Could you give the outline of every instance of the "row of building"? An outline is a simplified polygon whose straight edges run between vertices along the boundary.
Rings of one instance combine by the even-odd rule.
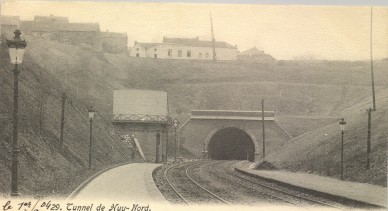
[[[197,60],[213,60],[213,41],[207,41],[199,40],[199,37],[193,38],[171,38],[163,37],[162,43],[147,43],[135,42],[129,53],[133,57],[138,57],[160,59],[174,59]],[[214,46],[217,60],[224,61],[234,61],[238,60],[249,61],[253,61],[267,63],[274,63],[276,60],[270,55],[264,53],[264,51],[260,50],[255,47],[243,52],[239,52],[237,47],[225,42],[215,41]]]
[[[107,32],[101,32],[100,27],[98,23],[71,23],[67,17],[52,16],[35,16],[33,21],[21,21],[19,16],[1,16],[0,20],[1,34],[8,39],[13,37],[13,33],[16,29],[20,29],[23,34],[39,38],[75,45],[89,47],[99,51],[114,53],[123,53],[127,52],[128,37],[126,33]]]
[[[13,37],[13,33],[16,29],[20,29],[23,34],[38,38],[61,42],[79,46],[89,47],[99,51],[111,53],[124,53],[128,52],[131,57],[136,57],[160,59],[208,60],[213,60],[213,46],[215,49],[217,61],[234,61],[238,60],[268,63],[273,63],[276,61],[273,57],[254,47],[244,52],[239,52],[237,46],[225,42],[217,41],[213,42],[209,41],[200,40],[199,37],[193,38],[172,38],[164,37],[161,43],[144,43],[135,41],[133,47],[128,48],[128,35],[125,33],[107,32],[102,32],[98,23],[71,23],[67,17],[63,17],[50,15],[51,16],[35,16],[33,21],[21,21],[18,16],[1,16],[0,20],[1,34],[9,39]]]

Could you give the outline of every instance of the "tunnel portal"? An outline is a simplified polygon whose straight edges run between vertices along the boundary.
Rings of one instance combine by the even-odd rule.
[[[218,131],[213,135],[209,142],[208,147],[208,151],[210,159],[217,160],[243,160],[247,159],[253,162],[255,149],[253,141],[247,133],[240,129],[231,127],[229,128],[225,128]]]

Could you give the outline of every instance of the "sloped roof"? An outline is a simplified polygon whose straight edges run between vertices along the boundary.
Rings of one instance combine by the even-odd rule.
[[[194,38],[171,38],[163,37],[163,44],[174,44],[187,46],[204,47],[211,47],[213,46],[212,41],[205,41],[199,40],[199,38],[198,37]],[[232,45],[225,42],[216,41],[215,43],[215,47],[218,48],[236,48],[236,47]]]
[[[45,22],[35,22],[35,20],[32,24],[32,27],[31,27],[33,31],[45,32],[52,31],[56,31],[60,29],[63,25],[64,24],[53,24]]]
[[[34,22],[55,22],[59,23],[57,22],[67,23],[69,21],[68,18],[69,17],[55,16],[51,15],[49,16],[34,16]]]
[[[264,53],[264,51],[262,50],[257,49],[259,48],[254,47],[250,49],[242,52],[241,51],[240,55],[263,55]]]
[[[135,42],[135,45],[138,45],[143,46],[143,47],[148,49],[149,48],[150,48],[161,45],[161,43],[145,43]]]
[[[110,32],[101,32],[101,36],[104,38],[110,37],[119,38],[125,38],[129,37],[127,35],[127,33]]]
[[[82,32],[91,31],[99,31],[100,29],[99,24],[97,23],[69,23],[67,24],[63,24],[59,29],[59,31],[84,31]]]
[[[19,26],[20,22],[20,17],[18,16],[1,16],[0,19],[0,24],[3,25],[14,25]]]

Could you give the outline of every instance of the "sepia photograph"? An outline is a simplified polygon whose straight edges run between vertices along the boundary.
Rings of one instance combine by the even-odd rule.
[[[387,210],[388,79],[388,5],[366,0],[363,5],[272,2],[167,2],[31,0],[0,0],[0,211],[118,211],[203,210]]]

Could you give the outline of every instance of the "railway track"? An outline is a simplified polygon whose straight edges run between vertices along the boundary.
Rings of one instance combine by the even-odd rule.
[[[263,188],[270,190],[271,190],[272,194],[267,192],[267,194],[269,194],[279,199],[291,204],[303,207],[307,207],[302,205],[304,203],[302,202],[307,202],[311,205],[317,205],[325,207],[334,208],[342,210],[348,210],[344,207],[317,200],[310,197],[303,196],[299,193],[294,193],[290,192],[274,187],[272,187],[263,183],[258,181],[258,180],[253,178],[249,178],[249,176],[243,176],[238,173],[234,172],[229,169],[228,169],[226,165],[223,165],[222,167],[224,171],[233,176],[242,180]],[[299,199],[301,203],[296,203],[291,200],[283,196],[288,196],[297,199]],[[225,160],[224,162],[220,162],[214,163],[210,166],[214,168],[214,165],[222,163],[226,163]]]
[[[281,187],[277,185],[271,184],[243,174],[238,172],[231,168],[237,162],[225,161],[216,162],[212,161],[204,161],[193,162],[173,165],[164,170],[164,177],[168,184],[178,197],[186,204],[197,204],[212,203],[228,205],[236,204],[240,204],[239,200],[232,196],[236,192],[231,187],[233,193],[225,194],[225,191],[221,191],[214,186],[208,186],[206,185],[220,180],[228,185],[244,191],[246,196],[239,198],[249,203],[249,199],[253,203],[253,199],[266,200],[269,202],[279,202],[302,208],[308,208],[312,206],[316,206],[346,210],[351,209],[344,205],[334,202],[333,203],[325,201],[327,199],[320,200],[316,197],[302,192]],[[208,176],[203,179],[204,173],[214,176]],[[246,192],[251,192],[252,194],[247,195]]]
[[[279,195],[271,193],[268,191],[261,189],[256,186],[252,186],[252,183],[248,184],[247,184],[245,180],[241,181],[241,178],[237,176],[232,172],[228,171],[226,167],[222,164],[226,162],[224,161],[220,161],[222,162],[215,162],[210,164],[208,170],[208,172],[214,175],[220,179],[225,181],[227,183],[237,184],[251,190],[256,193],[260,195],[264,195],[268,198],[273,198],[277,201],[283,202],[287,204],[300,207],[305,207],[300,203],[302,202],[296,202],[295,200],[291,200],[285,197],[280,197]],[[220,170],[214,167],[217,165],[222,166],[221,170]],[[224,173],[226,172],[227,174]]]
[[[182,201],[186,204],[216,203],[221,204],[231,205],[230,203],[204,187],[199,183],[193,179],[189,172],[193,168],[203,163],[201,162],[196,162],[194,163],[187,163],[176,165],[171,166],[164,171],[164,176],[167,182],[172,189]],[[174,174],[174,177],[169,177],[169,174]],[[173,170],[177,170],[176,172],[172,172]],[[181,168],[185,169],[182,172]]]

